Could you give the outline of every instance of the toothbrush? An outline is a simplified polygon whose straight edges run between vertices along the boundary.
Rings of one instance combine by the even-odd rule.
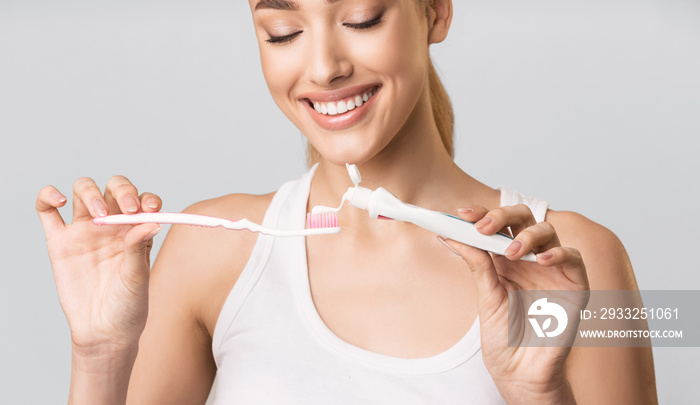
[[[156,212],[154,213],[141,213],[128,215],[120,214],[94,218],[93,223],[97,225],[138,224],[146,223],[177,224],[210,227],[221,227],[231,230],[241,230],[245,229],[263,234],[280,237],[317,235],[339,233],[341,229],[338,225],[337,213],[333,212],[307,214],[307,229],[293,230],[284,230],[268,228],[252,222],[246,219],[234,220],[202,215],[180,213]]]
[[[346,200],[351,205],[367,211],[372,218],[391,219],[409,222],[447,238],[500,255],[504,255],[507,248],[514,239],[504,234],[486,235],[479,233],[472,223],[446,213],[431,210],[402,202],[388,191],[381,187],[375,190],[360,187],[361,177],[359,171],[355,165],[346,164],[350,176],[355,187],[350,187],[343,196],[340,207],[336,208],[317,206],[313,208],[312,215],[318,215],[322,213],[337,213]],[[521,258],[526,261],[536,262],[535,253],[530,252]]]

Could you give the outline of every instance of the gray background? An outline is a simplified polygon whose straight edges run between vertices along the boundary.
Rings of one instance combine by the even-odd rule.
[[[274,105],[262,78],[248,5],[244,0],[63,0],[0,0],[0,169],[2,185],[0,246],[2,250],[0,403],[65,403],[68,388],[70,360],[69,331],[57,300],[40,225],[33,210],[36,192],[47,183],[69,194],[75,178],[89,175],[103,185],[112,174],[125,174],[143,190],[158,192],[165,200],[164,210],[177,211],[196,201],[232,192],[264,193],[304,173],[303,138]],[[502,0],[456,0],[452,32],[446,42],[432,49],[457,113],[457,162],[470,174],[492,186],[505,185],[550,201],[554,209],[577,211],[611,228],[626,243],[641,289],[700,289],[697,258],[699,217],[696,206],[700,196],[697,185],[700,96],[700,2],[693,0]],[[700,371],[700,348],[655,348],[657,383],[662,404],[690,403],[700,397]]]

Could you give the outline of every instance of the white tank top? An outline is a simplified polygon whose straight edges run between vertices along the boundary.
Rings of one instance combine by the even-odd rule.
[[[372,352],[352,345],[340,339],[324,324],[313,303],[308,278],[305,241],[304,237],[276,238],[260,234],[249,260],[223,306],[215,328],[212,345],[218,371],[213,404],[504,404],[482,360],[478,319],[462,339],[446,351],[432,357],[413,359],[398,358]],[[299,229],[305,227],[305,215],[311,179],[315,171],[315,167],[300,179],[284,184],[275,195],[264,217],[263,226],[282,229]],[[510,190],[502,188],[502,205],[525,203],[532,208],[537,220],[542,222],[548,206],[546,202],[524,197]]]

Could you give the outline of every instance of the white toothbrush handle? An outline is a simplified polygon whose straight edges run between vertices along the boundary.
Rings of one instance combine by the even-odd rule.
[[[192,225],[210,227],[224,226],[226,222],[235,222],[220,218],[191,214],[179,213],[159,212],[157,213],[141,213],[128,215],[120,214],[94,218],[93,223],[100,225],[137,224],[148,223]]]
[[[93,223],[100,225],[134,224],[151,223],[168,224],[189,225],[211,227],[216,227],[220,226],[232,230],[240,230],[247,229],[251,231],[273,236],[287,237],[288,236],[306,236],[339,233],[340,227],[293,230],[282,230],[267,228],[246,219],[235,221],[221,218],[202,215],[181,213],[157,212],[159,213],[141,213],[128,215],[120,214],[94,218]]]

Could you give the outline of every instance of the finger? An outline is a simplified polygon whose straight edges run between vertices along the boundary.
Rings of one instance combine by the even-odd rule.
[[[540,222],[523,230],[517,234],[514,240],[506,250],[504,255],[511,260],[518,260],[532,250],[536,253],[543,252],[552,248],[560,245],[559,239],[553,226],[547,222]]]
[[[107,215],[109,212],[103,196],[99,188],[95,183],[93,179],[86,177],[78,179],[74,184],[73,189],[73,220],[88,219],[95,217],[101,217]]]
[[[558,246],[550,249],[537,255],[537,263],[543,266],[558,266],[562,267],[565,276],[573,282],[588,289],[588,280],[587,275],[581,254],[577,249],[569,247],[564,247]]]
[[[459,208],[457,211],[460,218],[472,223],[472,224],[476,223],[484,217],[489,211],[486,207],[480,206],[468,206],[470,207]],[[505,227],[497,231],[512,238],[512,233],[508,227]]]
[[[531,211],[526,205],[520,204],[514,206],[502,207],[491,210],[474,225],[481,233],[487,235],[492,235],[505,228],[509,227],[513,234],[516,235],[524,229],[537,223]]]
[[[125,176],[117,175],[112,177],[108,180],[105,192],[105,198],[109,204],[110,208],[126,214],[138,213],[141,203],[137,189]]]
[[[141,210],[144,212],[154,212],[159,211],[162,206],[162,201],[159,196],[152,193],[145,192],[139,197],[140,201]]]
[[[448,239],[445,241],[450,247],[460,254],[468,266],[475,281],[479,301],[487,304],[488,306],[498,304],[504,297],[505,291],[499,280],[499,277],[490,255],[486,252],[455,241]],[[495,299],[497,301],[490,301]]]
[[[125,257],[123,270],[120,275],[127,288],[138,295],[147,295],[150,264],[149,256],[152,245],[152,239],[163,227],[158,224],[149,224],[134,225],[124,236],[124,247]]]
[[[65,224],[57,208],[64,206],[68,199],[54,187],[49,185],[42,188],[37,197],[35,207],[46,236],[48,238],[65,227]]]
[[[461,218],[469,222],[475,223],[481,219],[487,214],[489,210],[485,207],[476,205],[464,207],[457,209],[458,215]]]

